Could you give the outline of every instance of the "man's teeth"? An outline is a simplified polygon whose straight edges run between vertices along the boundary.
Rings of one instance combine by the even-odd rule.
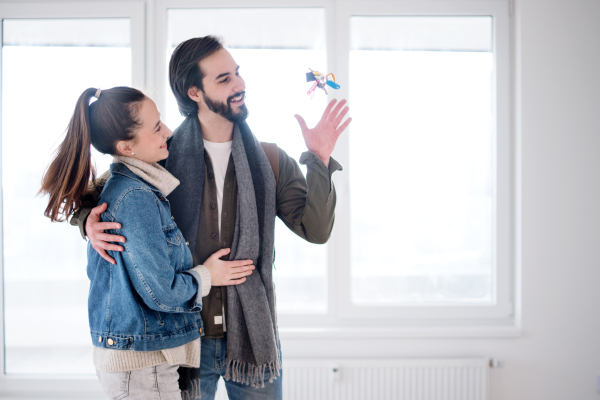
[[[240,96],[233,98],[232,101],[241,101],[243,97],[243,95],[240,95]]]

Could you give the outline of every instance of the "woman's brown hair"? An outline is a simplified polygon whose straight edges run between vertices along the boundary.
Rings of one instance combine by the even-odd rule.
[[[86,89],[80,96],[68,126],[65,138],[56,151],[53,159],[43,177],[40,193],[49,195],[49,202],[44,214],[53,221],[63,221],[81,206],[82,200],[89,190],[88,185],[89,179],[93,183],[95,179],[95,171],[91,161],[91,145],[104,154],[116,154],[116,143],[133,139],[140,124],[138,117],[139,106],[146,97],[140,90],[127,87],[117,87],[100,91],[94,88]],[[90,105],[90,100],[99,92],[98,99]]]

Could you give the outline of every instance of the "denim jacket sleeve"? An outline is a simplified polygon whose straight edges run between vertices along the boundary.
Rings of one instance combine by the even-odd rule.
[[[175,272],[175,261],[171,260],[169,247],[161,218],[161,205],[157,197],[151,191],[143,189],[134,189],[125,194],[121,199],[115,211],[114,220],[121,222],[121,229],[113,231],[128,238],[124,245],[123,253],[111,252],[115,259],[119,258],[125,268],[134,288],[149,308],[157,311],[175,313],[196,312],[202,309],[202,298],[196,278],[189,271]],[[178,229],[173,228],[181,235]]]

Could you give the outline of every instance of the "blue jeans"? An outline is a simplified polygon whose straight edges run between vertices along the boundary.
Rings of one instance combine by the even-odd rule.
[[[224,376],[226,371],[226,358],[227,350],[226,337],[220,338],[202,338],[201,341],[201,400],[214,400],[217,388],[218,379]],[[265,388],[257,388],[238,382],[229,381],[225,380],[225,386],[230,400],[282,400],[282,375],[280,375],[271,383],[269,383],[270,373],[266,370],[265,377]]]

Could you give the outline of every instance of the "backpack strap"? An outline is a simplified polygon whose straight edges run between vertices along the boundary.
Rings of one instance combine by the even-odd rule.
[[[266,154],[273,171],[276,182],[276,187],[277,187],[279,175],[279,154],[278,147],[275,143],[261,142],[262,147]]]

